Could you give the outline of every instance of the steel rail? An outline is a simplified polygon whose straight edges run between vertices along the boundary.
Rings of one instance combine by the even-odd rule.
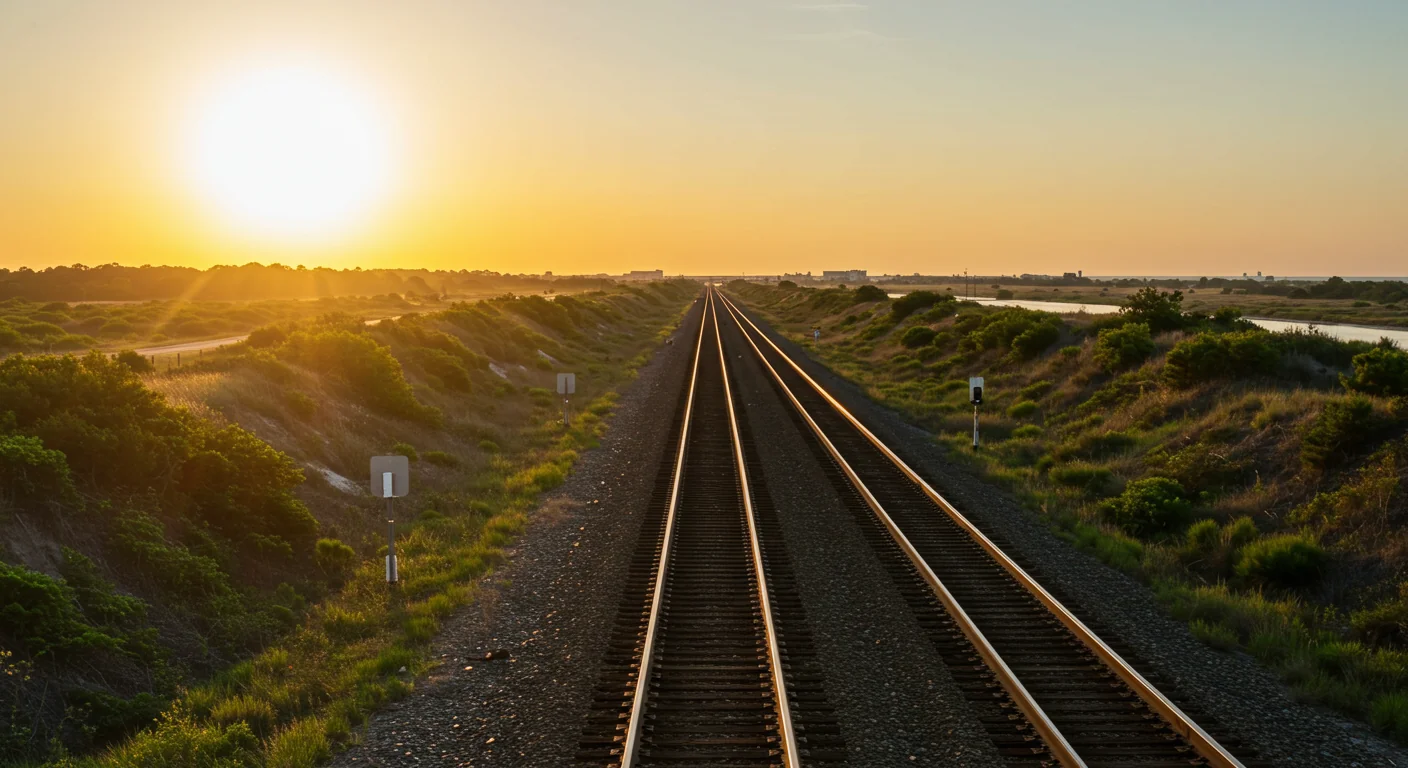
[[[732,308],[730,314],[750,345],[797,410],[861,496],[938,597],[957,625],[996,676],[999,682],[1039,735],[1053,756],[1066,768],[1086,768],[1086,764],[976,625],[956,599],[934,572],[825,433],[797,398],[736,317]],[[726,308],[732,303],[723,296]]]
[[[783,755],[787,768],[800,768],[800,758],[781,663],[781,655],[774,625],[772,608],[767,585],[743,450],[729,381],[727,359],[724,351],[714,301],[708,307],[713,323],[717,342],[733,447],[749,533],[752,558],[767,642],[779,729],[783,747]]]
[[[851,424],[915,484],[1025,589],[1044,605],[1049,611],[1128,686],[1147,705],[1164,719],[1176,733],[1184,737],[1198,754],[1216,768],[1246,768],[1242,763],[1149,682],[995,544],[989,538],[911,468],[773,341],[727,297],[719,293],[724,305],[760,357],[839,462],[839,455],[785,384],[739,321],[740,317],[840,415]],[[847,468],[846,473],[859,487],[859,479]]]
[[[677,450],[674,472],[666,515],[666,524],[652,596],[651,611],[641,657],[621,761],[622,768],[631,768],[639,756],[640,743],[652,662],[658,633],[658,622],[663,601],[680,488],[698,377],[699,363],[702,352],[706,322],[702,319],[691,371],[686,405]],[[712,292],[706,292],[706,311],[712,307]]]

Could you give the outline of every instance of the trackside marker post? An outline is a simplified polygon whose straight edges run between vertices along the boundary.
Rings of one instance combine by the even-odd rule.
[[[570,427],[570,412],[569,405],[570,395],[575,394],[575,373],[557,373],[557,390],[558,394],[563,396],[563,410],[564,428]]]
[[[975,451],[980,447],[979,425],[979,407],[982,402],[984,381],[982,377],[970,377],[969,383],[970,391],[970,402],[974,405],[973,426],[973,439],[972,446]]]
[[[405,456],[376,456],[371,458],[370,467],[370,484],[373,495],[386,499],[386,514],[388,529],[388,549],[386,559],[386,580],[388,584],[396,584],[398,580],[398,570],[395,549],[394,498],[407,495],[409,488],[409,459]]]

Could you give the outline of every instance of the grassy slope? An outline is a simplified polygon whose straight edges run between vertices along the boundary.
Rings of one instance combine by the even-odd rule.
[[[1214,370],[1203,381],[1174,380],[1167,355],[1188,333],[1155,334],[1143,360],[1103,367],[1089,317],[1016,317],[1005,324],[1054,322],[1060,331],[1024,354],[995,309],[943,301],[895,322],[891,301],[858,302],[855,291],[790,289],[734,283],[730,289],[824,363],[932,433],[958,460],[969,462],[1045,516],[1067,538],[1150,583],[1176,616],[1189,620],[1195,633],[1217,648],[1243,648],[1282,673],[1301,695],[1370,721],[1401,740],[1408,739],[1408,603],[1404,599],[1408,544],[1403,524],[1408,508],[1400,484],[1408,470],[1407,410],[1402,398],[1348,396],[1336,377],[1361,348],[1313,337],[1257,335],[1254,343],[1281,351],[1257,375]],[[983,410],[984,451],[972,453],[967,376],[984,374],[988,388]],[[1206,323],[1210,338],[1238,338],[1232,329]],[[813,327],[824,330],[820,346],[809,339]]]
[[[45,653],[36,643],[0,630],[0,663],[15,674],[0,678],[0,703],[11,711],[0,760],[48,754],[55,763],[91,765],[312,765],[325,757],[377,705],[405,694],[431,663],[424,652],[443,615],[475,597],[475,584],[500,561],[539,493],[562,482],[581,451],[594,446],[621,387],[681,315],[698,286],[673,282],[561,300],[494,299],[367,328],[355,317],[330,317],[281,328],[180,371],[123,378],[123,386],[162,393],[154,406],[191,420],[193,434],[218,434],[235,424],[253,433],[251,439],[308,477],[288,487],[319,522],[316,545],[307,535],[250,539],[222,532],[216,513],[188,499],[147,500],[161,554],[210,567],[231,594],[217,606],[171,573],[149,574],[130,558],[122,525],[111,522],[107,510],[142,505],[141,495],[105,487],[73,471],[74,499],[56,507],[8,493],[1,523],[11,533],[0,586],[0,608],[30,600],[8,586],[42,583],[73,609],[69,625],[43,625],[57,638],[106,631],[119,645]],[[364,485],[367,455],[414,451],[413,494],[399,506],[398,543],[403,584],[389,599],[383,581],[384,532],[380,502],[338,484]],[[551,384],[555,369],[579,374],[578,417],[564,430]],[[207,620],[219,607],[239,612],[260,633],[245,633]],[[84,582],[56,550],[63,544],[92,559]],[[157,714],[160,722],[104,751],[92,752]],[[123,621],[103,611],[114,600],[135,600]],[[106,603],[79,590],[91,582]],[[33,706],[41,689],[51,703]]]

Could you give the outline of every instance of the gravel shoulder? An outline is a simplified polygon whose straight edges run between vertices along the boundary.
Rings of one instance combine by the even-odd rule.
[[[544,498],[526,530],[509,553],[509,562],[482,584],[480,598],[446,621],[433,649],[442,664],[407,697],[372,717],[357,745],[337,756],[332,765],[345,767],[431,765],[564,766],[572,763],[629,560],[660,460],[672,452],[665,446],[670,421],[659,416],[673,412],[692,360],[692,342],[698,329],[702,302],[696,304],[669,343],[661,347],[622,395],[600,447],[584,454],[565,484]]]
[[[753,312],[747,313],[784,350],[977,525],[1008,543],[1017,559],[1038,565],[1043,581],[1063,595],[1080,596],[1066,603],[1073,612],[1101,623],[1136,651],[1141,668],[1157,673],[1177,686],[1181,694],[1255,749],[1262,759],[1283,766],[1408,766],[1408,752],[1377,736],[1367,727],[1319,707],[1300,703],[1278,677],[1244,653],[1220,653],[1195,639],[1185,624],[1168,617],[1147,586],[1060,539],[1042,519],[999,488],[985,482],[960,462],[952,461],[928,433],[906,422],[902,416],[870,400],[860,389],[810,358],[802,348],[777,334]]]

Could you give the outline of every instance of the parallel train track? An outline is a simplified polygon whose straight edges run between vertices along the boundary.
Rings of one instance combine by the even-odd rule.
[[[690,380],[674,420],[675,460],[662,462],[654,498],[640,536],[588,722],[576,757],[583,764],[623,767],[669,765],[724,766],[786,766],[843,764],[846,754],[824,692],[803,613],[769,500],[757,493],[758,463],[745,427],[739,427],[720,341],[713,293],[707,294]]]
[[[1010,765],[1118,768],[1247,767],[1231,751],[1238,743],[1205,730],[1107,643],[939,494],[715,289],[706,290],[692,372],[673,419],[672,456],[661,463],[577,756],[580,764],[598,766],[840,766],[848,760],[842,733],[826,697],[825,680],[845,670],[826,670],[816,655],[752,435],[733,391],[741,368],[729,362],[751,355],[801,425],[826,472],[967,699],[1000,756]]]
[[[843,476],[849,501],[867,520],[872,540],[986,728],[1000,754],[1013,765],[1052,764],[1108,768],[1206,765],[1228,768],[1245,766],[1227,747],[1237,743],[1210,735],[959,512],[778,347],[731,302],[720,294],[720,302],[734,322],[725,337],[729,351],[756,355],[784,400],[789,401],[833,473]]]

